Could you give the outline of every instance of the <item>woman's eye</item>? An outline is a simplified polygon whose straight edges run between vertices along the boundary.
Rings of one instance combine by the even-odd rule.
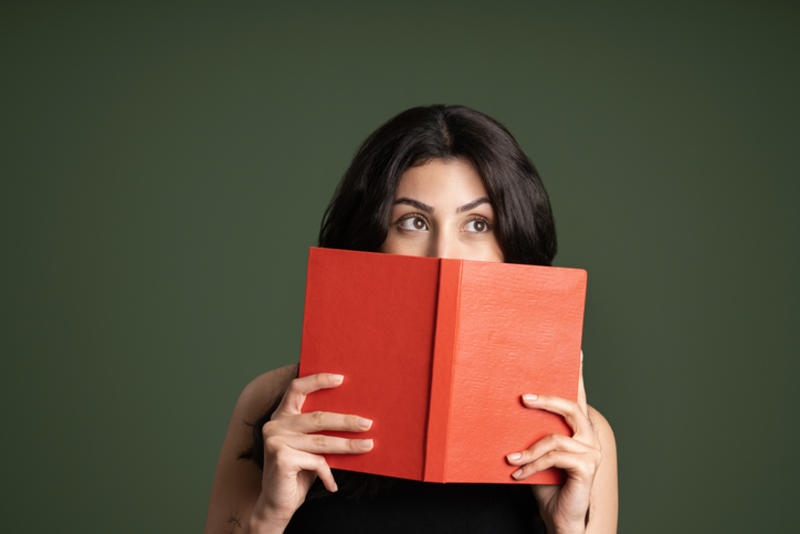
[[[427,224],[425,220],[421,217],[417,216],[412,216],[403,219],[398,222],[398,226],[401,230],[412,231],[422,231],[427,230]]]
[[[491,226],[489,224],[485,219],[480,218],[476,218],[469,221],[466,226],[468,232],[483,233],[491,230]]]

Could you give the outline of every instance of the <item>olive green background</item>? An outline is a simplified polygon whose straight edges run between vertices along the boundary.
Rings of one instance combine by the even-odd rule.
[[[798,439],[795,391],[798,287],[798,61],[800,14],[791,2],[694,3],[502,2],[407,4],[394,8],[355,2],[301,2],[290,8],[259,3],[213,7],[32,5],[6,2],[0,9],[2,217],[2,530],[12,532],[199,532],[203,528],[217,456],[237,394],[257,373],[298,360],[307,247],[315,243],[322,212],[360,142],[386,119],[415,104],[468,104],[504,122],[536,164],[551,195],[561,245],[555,264],[587,268],[589,287],[583,347],[589,400],[608,417],[617,435],[620,469],[620,532],[787,532],[796,516]]]

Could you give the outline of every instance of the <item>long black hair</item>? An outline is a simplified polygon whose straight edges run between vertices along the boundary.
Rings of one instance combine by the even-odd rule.
[[[541,265],[551,265],[557,250],[555,227],[549,199],[536,169],[504,126],[485,114],[464,106],[431,105],[411,108],[394,117],[380,127],[364,141],[344,175],[322,219],[318,242],[321,247],[375,252],[379,250],[387,235],[393,198],[402,174],[409,168],[437,158],[446,159],[465,158],[474,166],[482,179],[497,217],[495,231],[505,262]],[[335,475],[341,492],[356,496],[374,490],[379,483],[390,484],[394,482],[383,477],[366,477],[359,473],[340,471]],[[279,404],[280,397],[253,426],[253,446],[238,457],[253,461],[263,470],[263,441],[262,428]],[[308,499],[326,493],[318,479],[309,491]]]
[[[437,158],[446,159],[465,158],[474,166],[481,177],[497,217],[496,234],[505,262],[544,265],[551,265],[557,250],[555,226],[549,199],[536,169],[514,138],[503,125],[485,114],[464,106],[433,105],[408,109],[386,122],[364,141],[344,175],[323,217],[319,237],[319,246],[364,251],[377,251],[386,238],[393,197],[402,174],[409,168]]]

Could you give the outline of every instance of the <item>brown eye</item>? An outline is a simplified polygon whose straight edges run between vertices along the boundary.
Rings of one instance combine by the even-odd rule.
[[[410,231],[424,231],[428,229],[426,221],[422,217],[414,215],[415,216],[410,216],[403,219],[398,222],[398,226],[401,230]]]
[[[477,218],[470,220],[467,224],[467,231],[475,233],[483,233],[487,232],[491,230],[489,223],[485,219],[481,218]]]

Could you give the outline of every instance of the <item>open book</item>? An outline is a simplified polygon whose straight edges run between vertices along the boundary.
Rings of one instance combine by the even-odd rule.
[[[563,480],[560,470],[548,469],[519,482],[510,477],[517,467],[507,464],[505,455],[523,450],[550,433],[572,434],[561,416],[524,407],[520,398],[523,393],[547,394],[577,400],[581,343],[587,273],[580,269],[407,256],[311,247],[309,255],[299,376],[328,371],[345,375],[341,387],[311,393],[305,401],[303,412],[319,410],[364,416],[374,421],[371,430],[362,433],[324,432],[335,436],[373,438],[375,447],[368,453],[352,455],[325,455],[330,467],[409,479],[436,482],[513,483],[559,483]]]

